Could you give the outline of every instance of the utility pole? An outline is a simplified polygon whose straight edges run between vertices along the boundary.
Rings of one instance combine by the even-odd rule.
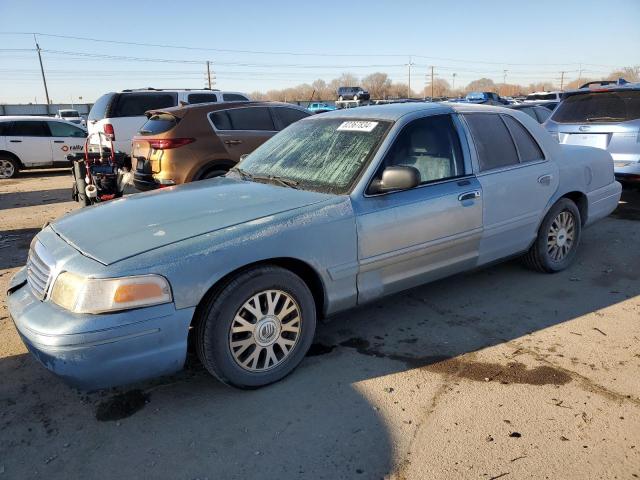
[[[409,57],[409,63],[407,64],[408,68],[408,87],[407,98],[410,98],[411,96],[411,68],[413,64],[412,61],[411,57]]]
[[[563,90],[564,82],[564,74],[566,73],[565,71],[561,71],[560,88],[561,92]]]
[[[580,64],[579,67],[578,83],[578,87],[580,87],[581,82],[582,68],[582,64]]]
[[[455,91],[455,80],[457,73],[453,73],[452,76],[453,80],[452,78],[452,91]]]
[[[433,101],[434,93],[434,66],[431,66],[431,101]]]
[[[206,61],[207,74],[208,84],[208,88],[211,89],[212,87],[211,79],[210,66],[210,62],[208,61]]]
[[[39,46],[37,42],[35,34],[34,35],[34,41],[35,43],[40,65],[43,82],[44,86],[47,104],[48,105],[51,103],[50,100],[44,71],[43,66],[41,55],[41,51]]]

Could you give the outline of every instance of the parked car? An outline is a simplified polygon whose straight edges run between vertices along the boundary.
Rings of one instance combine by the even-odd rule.
[[[307,108],[310,112],[315,113],[324,113],[324,112],[336,110],[336,107],[327,103],[321,103],[315,102],[310,104]]]
[[[479,104],[494,105],[498,106],[508,104],[508,102],[502,99],[497,93],[493,92],[470,92],[465,96],[465,101],[469,103]]]
[[[348,100],[365,100],[365,101],[370,99],[370,95],[368,91],[356,86],[357,87],[339,87],[337,93],[338,99],[339,101]]]
[[[544,125],[552,136],[562,144],[585,145],[600,148],[609,152],[613,156],[616,178],[623,183],[640,185],[640,83],[624,83],[620,84],[612,83],[603,87],[593,88],[588,87],[566,92],[562,101]]]
[[[548,92],[543,91],[539,92],[536,92],[526,95],[524,102],[534,102],[538,103],[543,102],[555,102],[556,104],[560,102],[562,96],[562,92],[558,91]]]
[[[71,163],[67,160],[67,154],[82,151],[87,134],[85,130],[64,120],[41,116],[2,116],[0,120],[0,179],[11,178],[18,174],[19,170],[34,168],[41,168],[57,166],[66,166]]]
[[[528,115],[535,120],[542,124],[550,117],[551,111],[543,106],[535,104],[529,103],[522,103],[518,104],[508,105],[507,108],[518,110]]]
[[[145,111],[166,108],[182,105],[201,103],[236,101],[248,101],[249,97],[242,93],[213,90],[167,89],[160,89],[149,88],[145,89],[131,89],[108,93],[100,97],[91,108],[87,119],[88,133],[92,133],[100,131],[106,133],[114,139],[114,149],[129,154],[131,150],[131,139],[140,129],[146,120]]]
[[[468,104],[406,103],[336,111],[298,121],[260,146],[225,177],[127,197],[100,206],[73,212],[47,225],[33,240],[27,263],[9,282],[7,307],[25,344],[42,363],[65,380],[86,389],[123,384],[177,371],[185,361],[190,334],[204,367],[223,382],[239,387],[254,388],[282,379],[302,361],[312,342],[317,319],[435,279],[522,254],[528,266],[543,273],[564,270],[575,260],[583,228],[608,215],[617,206],[622,186],[614,180],[611,156],[603,150],[558,144],[530,116],[514,110]],[[90,225],[109,225],[97,236]]]
[[[83,118],[77,110],[73,109],[61,109],[57,111],[56,117],[78,125],[85,126],[87,121]]]
[[[269,102],[231,102],[227,103],[211,103],[148,111],[148,119],[132,142],[132,162],[134,169],[134,186],[140,190],[149,190],[223,175],[240,160],[242,156],[251,152],[279,131],[287,127],[292,123],[311,114],[305,108],[285,103]]]

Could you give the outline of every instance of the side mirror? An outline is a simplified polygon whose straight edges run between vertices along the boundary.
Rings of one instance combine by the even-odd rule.
[[[369,193],[381,193],[400,190],[407,190],[415,187],[421,183],[420,173],[416,168],[409,166],[391,166],[384,169],[381,179],[377,179],[373,181],[369,189]]]

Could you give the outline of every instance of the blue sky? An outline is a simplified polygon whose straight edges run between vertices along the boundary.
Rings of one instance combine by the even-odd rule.
[[[377,71],[386,71],[394,80],[407,82],[407,64],[412,54],[412,86],[421,89],[430,65],[435,65],[436,75],[451,81],[455,72],[457,87],[484,76],[501,82],[506,69],[508,82],[526,84],[541,81],[558,81],[561,71],[566,71],[566,81],[576,78],[582,65],[582,77],[599,77],[620,66],[640,65],[640,0],[617,0],[613,7],[602,1],[441,1],[370,1],[366,2],[242,1],[226,2],[204,1],[175,2],[138,0],[95,2],[0,0],[0,32],[33,32],[218,50],[196,50],[114,44],[43,36],[39,36],[52,101],[92,101],[105,91],[146,86],[198,88],[204,86],[206,60],[213,62],[217,89],[248,91],[287,87],[321,78],[328,81],[345,71],[361,76]],[[33,49],[32,35],[0,34],[0,102],[43,102],[44,96],[36,55]],[[249,51],[295,53],[299,54],[253,53]]]

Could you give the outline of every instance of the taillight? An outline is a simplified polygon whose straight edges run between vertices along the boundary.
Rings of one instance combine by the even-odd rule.
[[[112,124],[106,123],[108,124],[104,124],[104,133],[112,138],[111,139],[111,140],[115,140],[115,135],[114,128]]]
[[[155,139],[147,140],[151,148],[162,150],[171,149],[179,147],[186,145],[195,141],[195,138],[171,138],[167,139]]]

